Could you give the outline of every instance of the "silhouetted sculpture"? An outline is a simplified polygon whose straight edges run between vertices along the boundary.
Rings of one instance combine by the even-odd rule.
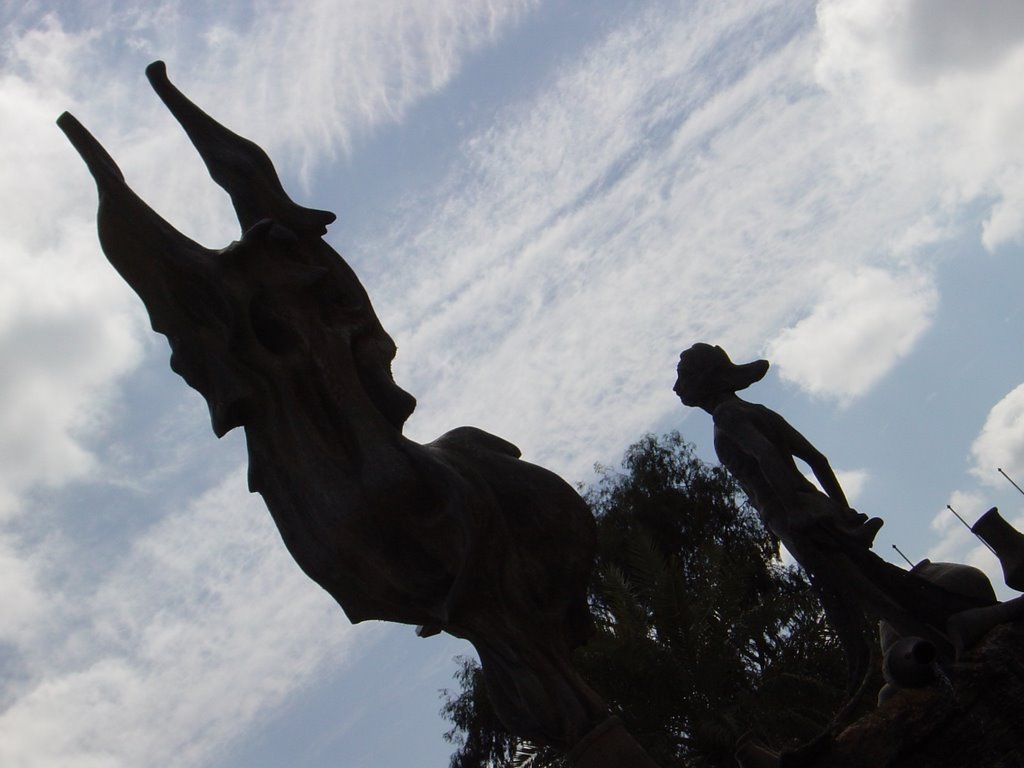
[[[936,683],[941,677],[938,670],[936,649],[933,643],[918,637],[902,637],[883,619],[879,624],[879,638],[883,654],[882,663],[882,673],[885,684],[878,694],[877,700],[880,705],[893,697],[898,691],[909,688],[919,688]],[[910,572],[946,590],[975,598],[984,603],[995,604],[997,599],[990,581],[984,572],[974,567],[958,563],[936,562],[924,559],[912,567]]]
[[[288,549],[304,571],[335,598],[353,622],[375,619],[419,625],[424,636],[442,630],[471,641],[478,651],[495,708],[508,727],[520,736],[568,750],[608,717],[603,703],[573,671],[569,652],[588,635],[590,618],[585,599],[595,537],[592,516],[577,492],[555,474],[521,460],[516,446],[473,427],[458,428],[423,446],[404,438],[402,428],[416,401],[394,383],[389,367],[396,350],[353,271],[322,238],[335,214],[296,205],[284,192],[270,159],[257,145],[227,130],[205,114],[168,81],[162,61],[146,69],[152,86],[186,131],[216,181],[231,197],[243,235],[223,250],[209,250],[176,231],[131,191],[110,155],[69,113],[57,121],[89,167],[99,191],[98,231],[105,256],[145,302],[154,329],[168,337],[172,368],[205,397],[217,436],[243,426],[249,450],[249,487],[263,496]]]
[[[788,544],[808,539],[845,547],[869,548],[882,522],[879,518],[870,519],[852,510],[825,456],[779,415],[765,407],[742,400],[734,393],[763,378],[770,366],[765,359],[742,365],[733,365],[721,348],[698,343],[682,354],[675,390],[684,404],[700,407],[713,415],[715,427],[715,448],[720,459],[736,478],[769,528]],[[793,457],[802,459],[808,464],[825,493],[820,492],[797,468]]]
[[[997,507],[991,507],[971,528],[972,532],[987,543],[999,561],[1003,572],[1005,584],[1015,590],[1024,592],[1024,536],[1005,520],[999,513]]]
[[[820,596],[827,615],[841,639],[850,667],[850,686],[854,686],[866,675],[871,643],[865,609],[888,622],[899,635],[920,637],[934,644],[942,658],[950,659],[995,625],[1024,615],[1024,601],[1019,599],[1000,604],[992,598],[950,590],[886,562],[869,550],[882,521],[868,518],[851,510],[825,457],[780,416],[766,407],[741,400],[736,393],[764,377],[770,364],[763,360],[736,366],[720,347],[698,343],[681,353],[674,390],[685,405],[699,407],[713,416],[714,446],[721,462],[735,477],[766,525],[782,542],[809,575]],[[826,492],[819,491],[799,471],[793,457],[806,461]]]

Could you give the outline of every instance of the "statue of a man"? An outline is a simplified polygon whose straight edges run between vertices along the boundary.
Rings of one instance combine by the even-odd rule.
[[[863,609],[869,605],[877,612],[888,613],[893,603],[860,575],[865,560],[879,560],[868,550],[883,521],[857,513],[850,506],[826,457],[777,413],[761,405],[744,401],[735,394],[764,377],[770,364],[764,359],[737,366],[721,347],[698,343],[681,353],[674,390],[684,405],[701,408],[713,417],[715,449],[720,461],[739,483],[765,524],[781,541],[808,574],[843,645],[849,667],[849,686],[854,689],[867,672],[873,635]],[[819,490],[799,471],[794,458],[805,460],[824,491]],[[872,571],[876,563],[867,564]]]
[[[852,510],[826,458],[809,441],[773,410],[741,400],[735,393],[762,379],[770,366],[765,359],[737,366],[721,347],[698,343],[681,353],[674,390],[684,405],[701,408],[713,417],[715,450],[722,464],[735,477],[766,525],[781,541],[808,574],[847,654],[851,688],[857,685],[866,672],[872,635],[865,613],[884,619],[901,634],[926,638],[935,644],[944,659],[951,660],[995,625],[1024,617],[1024,596],[1000,604],[991,596],[974,595],[948,588],[882,560],[869,548],[883,521],[879,518],[869,518]],[[796,468],[795,457],[807,462],[824,491],[820,491]]]
[[[674,390],[684,405],[701,408],[712,416],[714,424],[714,445],[719,459],[738,481],[765,524],[785,545],[799,561],[808,543],[820,548],[868,548],[883,522],[880,518],[869,518],[852,510],[826,457],[777,413],[763,406],[743,401],[736,393],[764,377],[769,367],[768,360],[759,360],[742,365],[734,364],[721,347],[698,343],[683,352],[680,357]],[[798,469],[794,458],[802,459],[809,466],[825,493],[820,492]]]

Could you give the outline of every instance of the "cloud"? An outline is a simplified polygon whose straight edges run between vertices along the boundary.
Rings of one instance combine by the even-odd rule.
[[[4,585],[3,596],[0,602],[4,617],[4,621],[0,628],[0,641],[9,642],[24,637],[32,625],[39,620],[44,609],[42,597],[35,570],[9,542],[0,539],[0,582]],[[4,700],[0,696],[0,705]]]
[[[722,343],[737,357],[756,352],[806,307],[819,305],[823,275],[851,272],[852,286],[835,288],[833,297],[852,312],[861,288],[884,287],[900,317],[914,322],[913,330],[882,346],[861,369],[858,387],[866,387],[916,340],[935,300],[925,278],[900,277],[900,255],[892,266],[884,257],[919,220],[931,190],[890,163],[865,160],[883,152],[856,122],[836,121],[830,96],[810,84],[817,52],[815,38],[796,24],[767,23],[785,12],[771,3],[743,13],[720,4],[697,4],[681,15],[658,7],[613,32],[559,72],[548,89],[504,112],[500,123],[464,143],[461,162],[440,185],[439,203],[431,196],[405,210],[387,236],[352,250],[387,272],[372,275],[372,296],[400,346],[395,375],[421,398],[411,433],[425,440],[458,423],[475,422],[522,444],[530,456],[572,477],[582,476],[596,456],[580,456],[579,444],[615,454],[626,435],[638,434],[679,407],[670,390],[678,350],[697,340]],[[723,62],[713,57],[727,42],[738,55]],[[860,325],[863,332],[877,333],[877,323]]]
[[[927,259],[929,249],[959,233],[972,185],[942,162],[961,135],[930,131],[911,114],[902,129],[897,116],[879,113],[864,123],[872,86],[833,4],[824,5],[817,30],[778,22],[786,13],[772,3],[746,9],[746,16],[722,6],[696,4],[683,15],[656,9],[614,31],[562,70],[547,90],[506,110],[493,128],[468,140],[440,192],[408,207],[394,224],[395,237],[357,245],[365,263],[383,264],[388,274],[372,275],[372,295],[400,347],[395,373],[421,399],[411,433],[424,440],[453,425],[471,420],[521,442],[531,456],[573,477],[585,474],[590,458],[578,456],[579,443],[615,451],[624,434],[638,434],[677,407],[670,395],[671,364],[680,349],[697,339],[724,344],[736,358],[769,349],[784,376],[817,394],[847,403],[866,392],[908,355],[930,325],[939,301]],[[747,52],[722,63],[713,56],[726,42]],[[990,112],[1001,133],[1012,121],[1012,110]],[[985,95],[997,91],[988,80],[972,83]]]
[[[98,585],[78,584],[62,597],[62,613],[45,645],[24,650],[32,676],[0,718],[0,764],[27,766],[134,766],[144,764],[202,765],[254,721],[282,703],[326,664],[341,665],[353,652],[354,633],[333,601],[303,575],[291,559],[258,498],[245,493],[244,472],[241,468],[182,513],[169,517],[141,538]]]
[[[979,480],[989,485],[1000,485],[1005,482],[995,471],[1000,467],[1012,477],[1024,477],[1024,383],[1010,392],[991,409],[981,430],[970,449],[972,464],[971,472]]]
[[[990,70],[1024,41],[1024,9],[1013,0],[980,0],[969,5],[953,0],[903,0],[894,3],[832,2],[822,8],[821,14],[831,22],[838,17],[845,28],[844,33],[857,38],[859,44],[873,47],[877,58],[893,73],[912,83],[932,83],[942,77],[958,73]]]
[[[923,275],[895,275],[876,268],[864,268],[854,272],[837,275],[828,281],[819,302],[806,317],[781,332],[767,344],[767,354],[778,368],[782,379],[796,384],[811,394],[835,398],[846,403],[869,390],[896,362],[907,354],[930,324],[937,302],[937,292],[930,279]]]
[[[75,436],[98,419],[111,381],[131,368],[140,359],[139,316],[131,311],[126,292],[112,276],[94,268],[95,235],[88,211],[94,208],[87,181],[53,184],[62,174],[67,146],[52,123],[66,94],[67,64],[84,45],[82,37],[64,33],[51,22],[27,35],[7,52],[8,65],[25,75],[6,73],[0,88],[0,158],[10,182],[0,189],[0,210],[4,210],[4,226],[0,235],[0,262],[5,278],[0,290],[0,354],[11,363],[0,382],[0,460],[5,468],[0,482],[8,493],[16,493],[34,483],[58,483],[84,474],[92,462]]]
[[[850,470],[836,470],[835,473],[848,500],[852,504],[856,502],[864,488],[868,483],[870,479],[870,474],[866,470],[858,469]]]
[[[68,101],[74,61],[88,44],[88,35],[64,33],[52,18],[15,40],[7,39],[2,51],[4,66],[0,79],[0,160],[7,182],[0,189],[0,268],[5,276],[0,287],[0,356],[6,362],[0,380],[0,566],[4,588],[0,593],[0,613],[7,617],[0,627],[0,639],[19,648],[36,637],[51,604],[42,584],[41,560],[25,551],[15,527],[7,527],[27,511],[24,493],[41,486],[57,487],[96,470],[95,456],[83,445],[82,436],[102,423],[117,380],[142,358],[141,318],[125,290],[110,272],[96,269],[96,239],[92,214],[96,201],[87,179],[64,173],[68,147],[52,121]]]
[[[197,13],[190,3],[139,4],[119,11],[105,27],[112,35],[132,27],[131,43],[138,57],[166,59],[172,77],[189,84],[188,95],[202,104],[217,105],[218,119],[231,126],[246,126],[246,134],[267,148],[290,151],[289,163],[308,182],[315,166],[338,151],[350,151],[356,139],[381,125],[400,121],[413,105],[444,87],[458,74],[468,55],[497,38],[538,5],[537,0],[350,0],[342,7],[328,0],[315,0],[296,5],[255,3],[248,0],[229,0],[219,4],[216,12]]]
[[[939,537],[939,542],[929,550],[928,558],[938,561],[967,562],[963,559],[965,551],[969,553],[976,548],[983,547],[966,526],[948,509],[944,508],[933,516],[930,525],[931,530]],[[972,524],[989,506],[981,494],[968,491],[954,491],[950,498],[949,504],[968,524]]]
[[[952,217],[966,201],[982,200],[990,209],[981,240],[989,251],[1023,239],[1024,221],[1017,213],[1024,204],[1024,189],[1020,182],[1024,151],[1018,139],[1024,127],[1024,96],[1017,85],[1024,77],[1024,11],[1013,0],[994,0],[965,4],[953,1],[893,0],[826,0],[817,6],[822,45],[817,67],[819,82],[837,97],[837,106],[858,112],[869,129],[881,131],[904,156],[902,164],[934,178],[939,206]]]

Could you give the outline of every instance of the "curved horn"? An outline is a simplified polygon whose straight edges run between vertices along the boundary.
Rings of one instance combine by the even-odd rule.
[[[71,113],[65,111],[57,118],[56,122],[83,159],[97,183],[101,193],[106,189],[124,184],[124,176],[117,164],[105,149]]]
[[[283,188],[270,158],[258,145],[224,127],[204,112],[171,83],[167,76],[165,63],[157,60],[147,67],[146,74],[154,90],[184,129],[204,161],[211,176],[231,197],[242,231],[246,231],[260,220],[269,218],[281,223],[302,235],[321,236],[326,233],[326,227],[337,218],[332,212],[302,207],[293,202]]]
[[[155,330],[166,333],[170,319],[175,315],[166,289],[169,283],[190,281],[196,272],[204,269],[212,252],[178,231],[151,208],[128,186],[120,169],[104,148],[74,116],[65,111],[57,120],[58,125],[84,160],[97,185],[99,200],[97,217],[100,244],[108,260],[145,303]]]

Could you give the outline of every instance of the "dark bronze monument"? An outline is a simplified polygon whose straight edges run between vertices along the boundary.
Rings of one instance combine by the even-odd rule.
[[[886,701],[900,688],[915,689],[945,678],[938,667],[963,661],[971,648],[1002,624],[1015,623],[1018,629],[999,636],[995,642],[1012,647],[1024,614],[1024,596],[1000,603],[983,573],[969,566],[923,562],[908,571],[884,561],[870,549],[882,521],[852,511],[825,456],[778,414],[764,406],[744,401],[736,393],[764,377],[770,365],[764,359],[737,366],[721,347],[698,343],[681,353],[674,390],[684,405],[701,408],[713,417],[715,450],[722,464],[735,477],[764,522],[807,572],[843,645],[849,666],[851,694],[865,681],[874,640],[868,617],[884,620],[883,645],[887,653],[884,668],[887,685],[879,699]],[[897,744],[890,750],[881,743],[888,734],[860,744],[850,755],[816,759],[805,753],[780,761],[755,747],[742,746],[747,757],[744,766],[796,765],[833,766],[892,765],[921,766],[920,753],[896,760]],[[988,705],[1000,698],[989,667],[987,675],[977,673],[978,664],[972,659],[961,665],[974,671],[962,688],[978,699],[988,697]],[[908,744],[916,738],[942,744],[928,728],[959,734],[938,719],[943,707],[954,706],[941,696],[915,734],[906,733]],[[991,522],[994,537],[1005,543],[1004,570],[1015,573],[1024,545],[1004,527]],[[1024,743],[1010,735],[994,747],[998,751],[1024,759]],[[798,469],[795,458],[805,461],[822,487],[820,491]],[[1024,675],[1005,688],[1016,697],[1024,686]],[[1011,710],[1010,719],[1019,723],[1019,714]],[[978,653],[998,654],[987,647]]]
[[[774,533],[809,574],[821,596],[826,612],[842,636],[853,671],[863,675],[867,658],[865,609],[886,620],[901,634],[929,638],[949,658],[970,646],[980,633],[1008,619],[1024,616],[1024,597],[1000,605],[994,598],[946,588],[936,581],[885,562],[869,549],[882,521],[852,511],[825,456],[773,410],[742,400],[736,393],[764,377],[770,365],[764,359],[737,366],[720,347],[699,343],[681,353],[674,390],[685,405],[702,408],[714,418],[714,445],[720,461],[738,481],[767,528]],[[798,469],[793,458],[805,460],[824,490],[820,492]]]
[[[478,651],[493,703],[507,727],[524,738],[583,754],[594,740],[643,756],[570,664],[570,652],[587,638],[590,622],[585,596],[592,563],[594,525],[589,510],[575,490],[553,473],[524,461],[513,444],[473,427],[458,428],[423,446],[401,434],[416,401],[394,382],[389,366],[396,350],[352,269],[322,238],[335,214],[303,207],[288,198],[268,157],[256,144],[227,130],[189,101],[168,79],[162,61],[147,67],[150,83],[199,151],[213,179],[229,193],[242,231],[241,239],[220,250],[210,250],[179,233],[136,196],[111,157],[74,117],[66,113],[57,120],[96,180],[99,195],[98,234],[106,257],[145,303],[154,329],[169,338],[172,368],[207,399],[214,431],[219,437],[236,427],[244,428],[249,456],[249,487],[263,496],[286,545],[301,568],[335,598],[353,622],[375,619],[417,625],[423,637],[443,631],[470,641]],[[592,755],[580,764],[604,765]]]

